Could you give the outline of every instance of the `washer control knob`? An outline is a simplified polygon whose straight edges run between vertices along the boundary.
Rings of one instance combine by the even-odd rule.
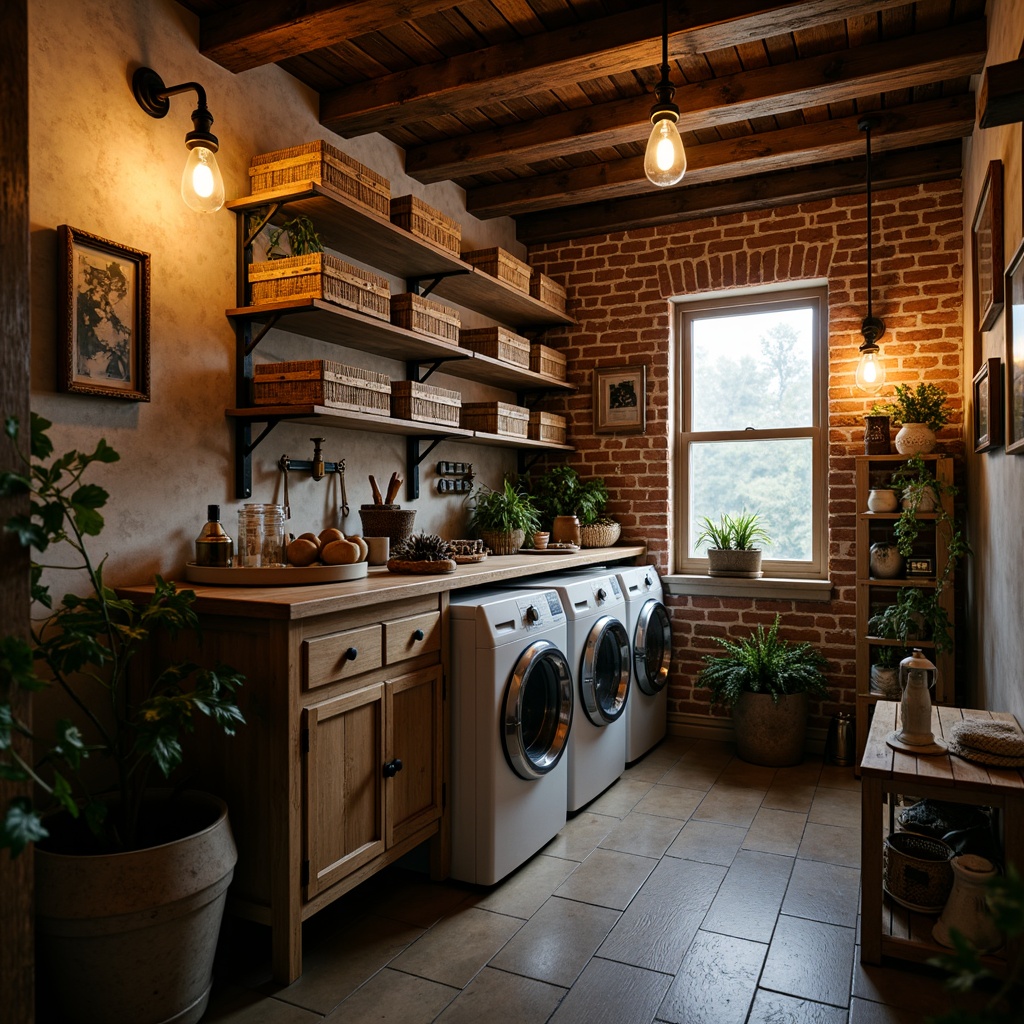
[[[540,613],[536,606],[531,605],[527,608],[525,616],[528,623],[533,624],[537,623],[540,619]]]

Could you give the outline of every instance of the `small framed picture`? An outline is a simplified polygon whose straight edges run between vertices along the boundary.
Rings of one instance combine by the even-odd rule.
[[[1001,160],[991,160],[988,169],[972,225],[971,242],[974,296],[977,333],[991,329],[1002,309],[1004,301],[1003,262],[1003,173]]]
[[[646,428],[646,365],[595,368],[593,382],[594,427],[596,433],[644,433]]]
[[[58,228],[59,262],[59,318],[58,387],[59,391],[136,401],[150,401],[150,255],[63,224]]]
[[[935,574],[934,561],[931,557],[916,557],[907,559],[905,571],[907,577],[933,577]]]
[[[1024,454],[1024,242],[1022,242],[1012,259],[1006,274],[1006,291],[1008,308],[1005,326],[1005,453],[1010,454]]]
[[[986,359],[973,380],[974,417],[974,451],[983,452],[1000,447],[1003,441],[1002,392],[1002,363],[999,357]]]

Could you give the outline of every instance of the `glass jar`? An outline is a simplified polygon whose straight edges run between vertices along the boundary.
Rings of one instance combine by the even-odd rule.
[[[283,505],[247,503],[238,512],[239,525],[238,532],[238,565],[245,567],[258,567],[281,566],[285,564],[286,532],[286,513]]]

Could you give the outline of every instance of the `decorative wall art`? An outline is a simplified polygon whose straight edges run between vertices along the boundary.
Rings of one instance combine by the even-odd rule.
[[[1003,442],[1002,362],[998,357],[986,359],[973,381],[974,427],[974,451],[981,452],[992,450],[1001,446]]]
[[[1005,326],[1005,401],[1006,414],[1005,453],[1010,454],[1024,454],[1024,242],[1022,242],[1011,261],[1006,274],[1006,292],[1008,308]]]
[[[65,392],[138,401],[150,401],[150,255],[63,224],[58,228],[59,264],[59,316],[58,389]]]
[[[593,383],[594,428],[596,433],[644,433],[646,426],[646,365],[595,369]]]
[[[973,221],[971,235],[975,320],[978,333],[989,330],[997,319],[1004,303],[1003,282],[1003,176],[1001,160],[994,160],[990,162]]]

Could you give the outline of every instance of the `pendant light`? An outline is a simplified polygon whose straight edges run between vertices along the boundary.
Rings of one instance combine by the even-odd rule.
[[[877,341],[884,334],[885,328],[883,321],[872,314],[872,219],[871,149],[870,140],[874,120],[865,117],[858,124],[858,128],[866,133],[866,183],[867,233],[867,316],[862,320],[861,330],[864,340],[859,350],[860,356],[856,371],[856,384],[859,389],[870,394],[879,391],[885,382],[886,372]]]
[[[662,187],[674,185],[683,178],[687,166],[685,152],[676,124],[679,117],[679,108],[673,101],[675,89],[669,78],[668,49],[668,0],[663,0],[663,18],[661,80],[655,90],[656,101],[651,110],[652,131],[646,149],[644,163],[645,174],[652,184]]]

